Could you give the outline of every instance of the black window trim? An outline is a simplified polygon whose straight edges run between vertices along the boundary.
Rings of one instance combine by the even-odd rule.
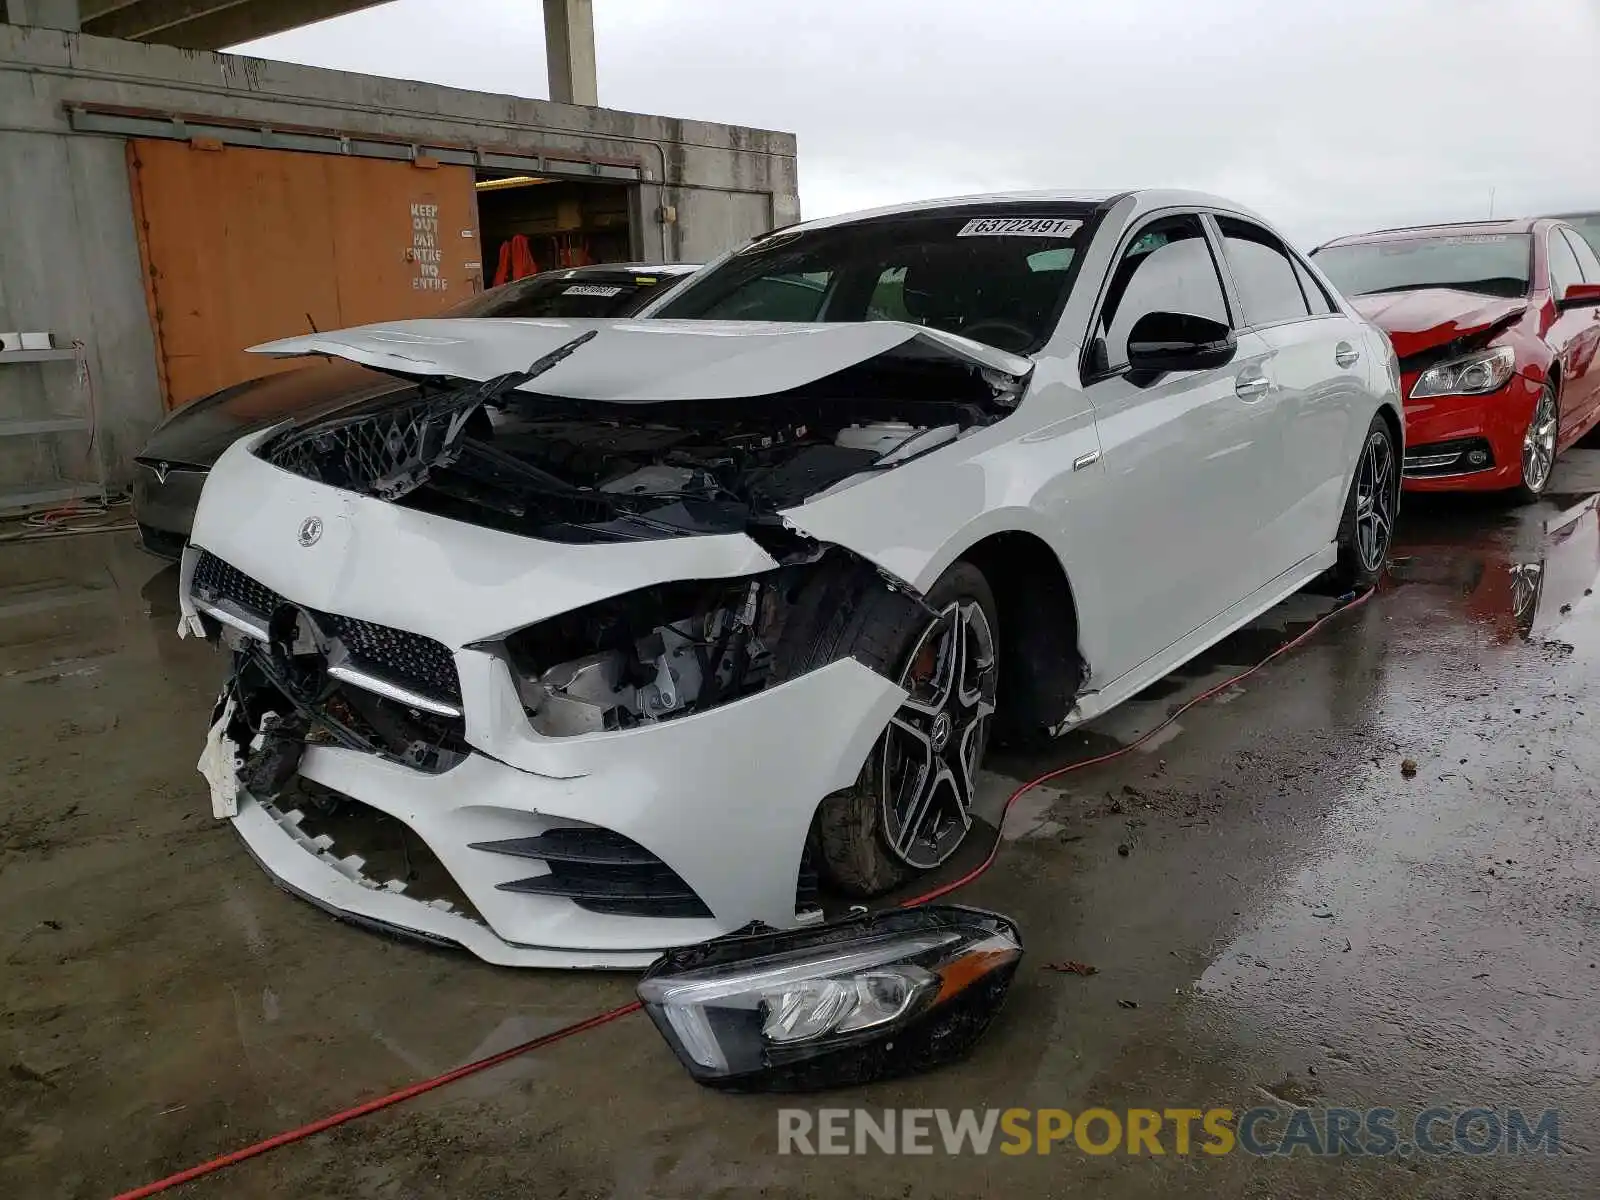
[[[1219,256],[1220,247],[1208,218],[1210,213],[1203,209],[1176,205],[1148,212],[1124,232],[1108,262],[1099,286],[1087,326],[1084,330],[1078,363],[1080,386],[1086,388],[1100,382],[1127,374],[1130,368],[1126,363],[1098,371],[1093,368],[1091,352],[1097,338],[1095,330],[1103,309],[1111,280],[1127,249],[1151,224],[1176,217],[1193,217],[1199,221],[1223,295],[1230,326],[1235,329],[1241,313],[1231,281]]]
[[[1346,316],[1340,305],[1329,295],[1314,273],[1306,269],[1307,263],[1281,236],[1255,219],[1241,213],[1220,209],[1211,209],[1205,213],[1218,247],[1230,287],[1237,289],[1225,251],[1225,236],[1220,228],[1219,218],[1226,218],[1251,228],[1270,239],[1290,261],[1292,266],[1298,262],[1307,277],[1318,287],[1332,311],[1325,313],[1312,313],[1309,299],[1304,294],[1304,283],[1301,278],[1302,271],[1292,271],[1307,311],[1304,315],[1250,325],[1235,324],[1236,333],[1254,332],[1300,322]],[[1242,297],[1238,303],[1238,315],[1243,318]]]

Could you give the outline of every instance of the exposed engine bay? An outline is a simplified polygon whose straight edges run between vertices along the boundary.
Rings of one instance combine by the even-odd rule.
[[[390,399],[290,429],[264,444],[259,453],[276,466],[321,482],[459,520],[555,541],[631,540],[781,527],[774,515],[858,475],[891,468],[940,448],[1005,415],[1015,401],[1016,381],[949,358],[858,364],[804,387],[768,396],[651,402],[588,401],[529,393],[521,385],[580,348],[590,334],[572,341],[527,370],[479,383],[435,379],[402,401]]]

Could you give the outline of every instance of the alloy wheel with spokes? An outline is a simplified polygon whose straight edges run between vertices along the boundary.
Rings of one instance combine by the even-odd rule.
[[[900,683],[909,693],[887,728],[879,752],[883,836],[891,853],[906,865],[923,870],[939,865],[958,849],[970,825],[977,778],[995,706],[997,663],[994,634],[982,604],[964,597],[945,606],[923,631],[913,647]]]
[[[1398,499],[1394,449],[1386,431],[1375,429],[1368,436],[1357,470],[1355,506],[1355,547],[1362,566],[1368,572],[1378,572],[1385,562],[1393,532]]]
[[[1522,485],[1530,495],[1540,495],[1548,483],[1555,460],[1559,416],[1555,395],[1547,387],[1541,394],[1524,436],[1521,453]]]

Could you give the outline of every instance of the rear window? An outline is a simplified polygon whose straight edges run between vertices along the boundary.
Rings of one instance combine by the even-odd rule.
[[[735,254],[653,312],[659,318],[820,322],[904,321],[962,335],[1014,353],[1029,353],[1047,341],[1076,273],[1088,209],[1047,205],[1044,209],[952,210],[769,235]]]
[[[649,276],[600,279],[578,277],[568,278],[536,275],[492,288],[468,299],[441,314],[448,317],[595,318],[626,316],[674,280]]]
[[[1474,233],[1376,241],[1325,247],[1313,255],[1325,275],[1347,296],[1441,287],[1511,298],[1528,294],[1530,277],[1531,239],[1526,233]]]

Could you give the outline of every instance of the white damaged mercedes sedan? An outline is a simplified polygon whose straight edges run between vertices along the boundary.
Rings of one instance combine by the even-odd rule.
[[[946,862],[970,833],[976,772],[990,743],[1049,737],[1101,714],[1317,577],[1359,589],[1381,572],[1398,506],[1403,430],[1396,364],[1388,343],[1258,216],[1215,196],[1149,192],[977,196],[815,221],[769,233],[723,257],[632,320],[408,320],[293,338],[255,348],[266,355],[330,355],[400,377],[411,386],[370,403],[252,433],[222,454],[205,487],[181,568],[182,632],[223,641],[234,661],[200,760],[214,808],[280,885],[340,916],[517,966],[642,967],[664,950],[761,922],[780,928],[820,919],[819,895],[879,896]]]

